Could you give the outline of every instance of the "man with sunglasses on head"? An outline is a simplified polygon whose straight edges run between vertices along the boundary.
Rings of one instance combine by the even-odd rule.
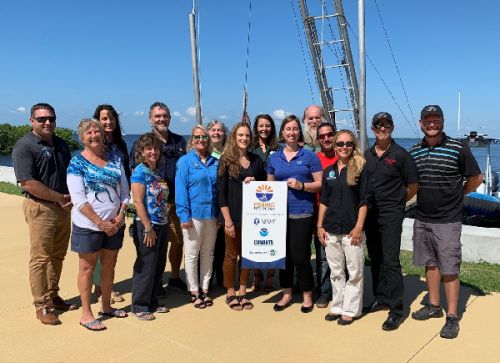
[[[441,107],[437,105],[428,105],[421,110],[420,126],[425,137],[410,149],[411,156],[415,159],[418,172],[420,186],[417,196],[417,212],[413,229],[413,264],[419,266],[425,266],[428,292],[428,302],[420,309],[412,313],[412,318],[416,320],[427,320],[431,318],[441,318],[443,313],[440,301],[440,283],[442,278],[448,310],[445,324],[439,333],[442,338],[452,339],[457,337],[459,332],[458,299],[460,285],[459,276],[461,261],[461,236],[464,195],[473,191],[482,183],[483,178],[478,165],[469,147],[460,141],[449,137],[444,132],[444,116]]]
[[[161,102],[155,102],[150,106],[149,119],[153,133],[162,143],[162,156],[159,167],[160,175],[167,183],[169,189],[169,193],[167,201],[168,217],[168,241],[171,242],[168,255],[171,266],[171,276],[168,283],[169,289],[187,292],[187,286],[185,282],[181,280],[179,275],[183,252],[183,240],[181,227],[179,218],[176,213],[175,200],[175,182],[176,164],[180,157],[186,154],[186,147],[187,143],[183,136],[174,133],[169,129],[171,118],[171,114],[167,105]],[[136,167],[135,156],[135,142],[130,153],[131,168]],[[157,293],[160,298],[166,295],[162,285],[161,289]]]
[[[389,310],[388,316],[381,328],[388,331],[397,329],[403,320],[403,301],[404,285],[400,257],[401,236],[406,202],[414,196],[418,189],[418,178],[415,164],[410,154],[403,148],[396,143],[392,137],[394,126],[392,116],[386,112],[379,112],[373,116],[371,128],[375,137],[375,144],[365,151],[366,165],[370,181],[369,202],[369,207],[365,225],[368,252],[371,260],[372,284],[374,299],[373,303],[364,310],[370,312]]]
[[[32,106],[30,119],[31,131],[19,140],[14,147],[12,156],[16,178],[21,187],[26,198],[23,203],[23,209],[30,236],[30,248],[29,279],[37,317],[43,324],[56,325],[62,323],[54,312],[54,309],[65,311],[76,309],[76,305],[66,303],[59,295],[59,283],[63,262],[67,252],[71,228],[71,221],[70,212],[72,205],[66,182],[66,170],[71,158],[70,150],[65,141],[54,134],[56,126],[56,115],[53,107],[46,103],[39,103]]]
[[[332,289],[330,277],[330,270],[326,256],[325,249],[319,240],[318,236],[314,233],[314,242],[316,254],[316,280],[319,296],[316,302],[316,306],[319,308],[327,308],[329,302],[332,298]],[[335,136],[334,126],[330,123],[326,122],[322,122],[317,128],[317,143],[321,149],[316,154],[320,160],[323,170],[337,161],[338,157],[335,152],[333,140]],[[318,205],[319,203],[319,194],[318,196]]]

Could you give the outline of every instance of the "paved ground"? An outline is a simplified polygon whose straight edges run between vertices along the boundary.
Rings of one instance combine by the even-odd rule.
[[[468,288],[461,289],[461,309],[463,313],[460,336],[454,340],[440,339],[439,334],[444,318],[421,323],[408,318],[396,332],[385,332],[379,329],[385,317],[384,312],[367,315],[350,326],[344,327],[322,320],[327,309],[315,309],[311,314],[301,314],[299,301],[284,312],[276,313],[271,308],[278,298],[278,291],[254,296],[255,310],[239,312],[230,311],[225,304],[222,290],[215,290],[215,305],[202,311],[195,309],[189,304],[187,295],[171,292],[163,302],[173,309],[169,314],[157,315],[157,321],[143,322],[133,317],[105,320],[108,330],[101,332],[90,332],[79,326],[79,310],[61,314],[62,326],[45,326],[38,322],[31,304],[28,275],[29,242],[21,208],[22,198],[0,193],[0,285],[3,290],[0,301],[0,362],[75,362],[92,360],[130,362],[144,361],[155,362],[284,362],[307,361],[392,362],[428,362],[432,361],[467,362],[498,362],[500,354],[500,294],[478,296]],[[127,238],[120,254],[116,272],[115,288],[125,294],[126,301],[116,306],[128,309],[130,302],[130,278],[135,253],[131,240]],[[74,302],[79,302],[76,285],[77,255],[68,251],[61,282],[61,296]],[[405,303],[416,311],[424,296],[424,282],[413,276],[406,276]],[[98,306],[94,304],[94,311],[98,311]],[[368,273],[366,283],[370,283]]]

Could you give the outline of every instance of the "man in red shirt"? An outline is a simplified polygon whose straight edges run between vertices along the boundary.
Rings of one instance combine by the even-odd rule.
[[[319,294],[319,297],[315,304],[319,308],[326,308],[332,296],[332,291],[330,277],[330,270],[327,261],[324,246],[319,241],[318,237],[314,234],[314,241],[316,253],[316,281]],[[323,170],[337,161],[337,157],[334,150],[334,146],[333,142],[335,134],[334,128],[332,124],[324,122],[317,127],[317,142],[321,149],[316,154],[320,160]]]

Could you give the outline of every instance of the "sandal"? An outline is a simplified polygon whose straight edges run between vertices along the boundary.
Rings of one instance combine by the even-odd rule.
[[[235,311],[241,311],[243,308],[241,304],[240,303],[239,298],[235,295],[228,296],[230,295],[226,296],[226,303],[229,307],[231,309]]]
[[[239,300],[240,304],[244,310],[250,310],[254,308],[254,306],[252,302],[246,297],[246,293],[245,295],[241,295],[239,296]],[[248,300],[245,302],[243,302],[243,300]]]
[[[87,329],[87,330],[94,331],[100,331],[105,330],[108,328],[102,324],[102,322],[96,319],[95,320],[85,323],[80,322],[80,325]]]
[[[144,321],[151,321],[156,319],[156,317],[152,314],[154,313],[148,312],[138,312],[140,313],[136,313],[135,315],[139,320]]]
[[[213,305],[213,301],[208,294],[209,293],[201,293],[203,294],[199,295],[200,299],[202,299],[206,307],[214,306]]]
[[[102,317],[103,316],[118,318],[124,318],[128,316],[128,315],[124,310],[118,309],[112,309],[111,311],[107,312],[100,311],[99,310],[98,315]]]
[[[114,304],[116,302],[124,302],[125,300],[123,296],[118,292],[116,291],[112,291],[110,299],[110,304]],[[98,302],[102,302],[102,295],[100,294],[94,293],[98,296],[97,297]]]
[[[170,312],[170,309],[168,307],[161,305],[159,306],[157,306],[155,310],[154,311],[154,312],[159,313],[166,313]]]
[[[206,305],[203,299],[205,295],[201,294],[197,295],[190,293],[191,301],[192,302],[194,307],[199,309],[203,309],[207,306]],[[198,303],[195,301],[199,301]]]

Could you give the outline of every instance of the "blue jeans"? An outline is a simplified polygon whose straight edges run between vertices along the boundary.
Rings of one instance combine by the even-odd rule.
[[[330,277],[330,269],[326,258],[325,247],[321,243],[316,235],[314,235],[314,243],[316,254],[316,284],[319,294],[328,296],[331,300],[332,294],[332,289]]]

